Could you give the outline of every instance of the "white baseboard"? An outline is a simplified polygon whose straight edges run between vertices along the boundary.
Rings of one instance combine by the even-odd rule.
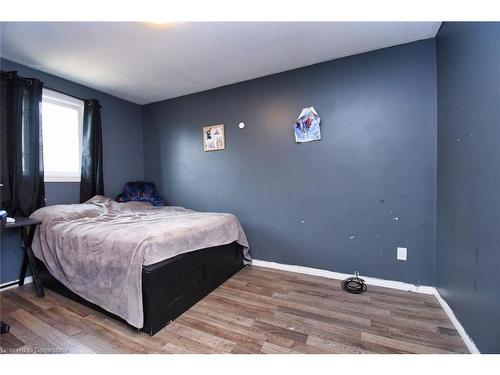
[[[441,296],[436,288],[431,286],[424,286],[407,283],[391,280],[369,277],[362,275],[361,278],[369,285],[370,285],[420,293],[434,295],[447,315],[469,350],[473,354],[479,354],[480,352],[455,315],[452,310],[446,302]],[[251,264],[254,266],[262,267],[322,277],[338,280],[343,280],[354,275],[307,267],[298,266],[253,259]]]
[[[7,289],[17,288],[18,286],[19,279],[5,283],[1,284],[0,285],[0,291],[9,290]],[[25,277],[24,284],[28,284],[33,282],[33,280],[32,276]]]
[[[460,335],[469,350],[473,354],[481,354],[477,347],[455,315],[451,308],[446,301],[442,298],[437,289],[436,290],[435,296],[443,309]]]

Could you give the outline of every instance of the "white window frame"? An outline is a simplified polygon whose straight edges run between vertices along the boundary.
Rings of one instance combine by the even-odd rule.
[[[77,110],[78,114],[78,130],[79,148],[78,152],[79,158],[79,164],[81,167],[82,157],[83,124],[84,102],[81,100],[59,92],[44,88],[42,94],[42,102],[46,102],[57,105]],[[44,171],[44,182],[81,182],[81,170],[76,175],[75,173],[59,172],[50,172]],[[42,114],[42,132],[43,130],[43,112]]]

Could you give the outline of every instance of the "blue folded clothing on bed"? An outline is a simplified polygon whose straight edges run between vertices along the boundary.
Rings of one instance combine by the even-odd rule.
[[[155,187],[154,183],[141,181],[133,181],[125,184],[123,193],[117,196],[116,201],[121,202],[136,201],[149,203],[155,206],[165,206],[166,204],[165,200],[160,197]]]

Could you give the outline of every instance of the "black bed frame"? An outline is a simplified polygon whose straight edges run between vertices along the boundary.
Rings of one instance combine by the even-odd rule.
[[[230,244],[190,252],[147,266],[143,266],[142,273],[142,288],[144,319],[143,330],[152,336],[236,273],[243,268],[243,255],[242,246],[234,242]],[[124,320],[75,294],[54,278],[41,261],[37,259],[37,267],[44,286],[62,295],[122,321]]]

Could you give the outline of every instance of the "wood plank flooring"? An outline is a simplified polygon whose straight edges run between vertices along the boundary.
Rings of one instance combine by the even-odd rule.
[[[434,296],[369,286],[367,292],[361,295],[352,295],[343,291],[338,280],[249,266],[241,271],[153,337],[48,290],[45,298],[38,298],[31,284],[0,292],[0,319],[10,324],[10,333],[0,336],[1,352],[42,353],[343,353],[468,353],[467,348]]]

